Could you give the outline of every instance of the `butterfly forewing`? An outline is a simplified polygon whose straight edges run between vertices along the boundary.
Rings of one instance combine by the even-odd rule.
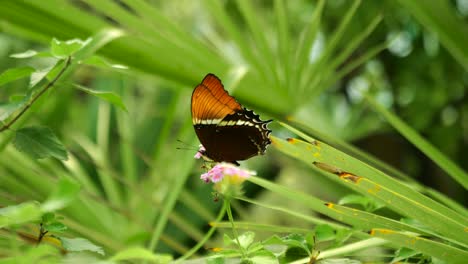
[[[193,124],[215,124],[220,121],[226,116],[242,108],[240,104],[224,90],[222,83],[217,77],[211,74],[208,74],[201,83],[194,90],[192,96],[192,118]]]

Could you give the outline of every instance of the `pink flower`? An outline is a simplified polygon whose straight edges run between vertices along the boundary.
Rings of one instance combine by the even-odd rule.
[[[203,158],[203,156],[206,151],[207,150],[203,147],[204,146],[200,144],[199,146],[199,150],[197,152],[194,157],[196,159],[200,159],[202,156]]]
[[[227,177],[229,182],[233,184],[239,184],[249,177],[256,174],[254,171],[245,170],[238,167],[229,163],[223,163],[216,164],[211,170],[206,173],[202,174],[200,178],[207,183],[211,182],[216,183],[220,182]]]

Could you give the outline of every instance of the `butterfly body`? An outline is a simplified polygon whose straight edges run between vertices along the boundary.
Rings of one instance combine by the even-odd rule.
[[[254,156],[263,154],[266,148],[271,142],[269,138],[271,131],[267,128],[267,124],[272,121],[262,121],[254,112],[243,107],[236,101],[234,97],[230,96],[224,88],[220,80],[214,74],[208,74],[198,86],[194,90],[192,96],[192,119],[196,134],[205,149],[203,155],[205,159],[216,162],[230,162],[236,164],[238,160],[245,160]]]

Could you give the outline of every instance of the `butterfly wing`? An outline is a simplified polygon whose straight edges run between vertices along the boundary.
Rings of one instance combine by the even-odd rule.
[[[236,163],[236,160],[244,160],[256,155],[263,154],[268,144],[270,144],[269,135],[272,132],[267,128],[267,124],[271,121],[261,121],[258,116],[251,111],[244,108],[231,96],[225,90],[220,80],[212,74],[208,74],[198,86],[194,90],[192,97],[192,120],[197,135],[201,143],[206,149],[205,155],[212,160],[217,162],[224,161]]]
[[[193,125],[200,124],[217,124],[226,116],[242,109],[241,105],[236,101],[234,97],[230,96],[223,86],[219,78],[212,74],[208,74],[203,80],[194,90],[192,94],[191,104],[192,118]]]

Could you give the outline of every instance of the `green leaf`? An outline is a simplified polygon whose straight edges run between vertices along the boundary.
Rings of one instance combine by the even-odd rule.
[[[28,66],[24,66],[24,67],[13,68],[5,70],[0,76],[0,85],[1,85],[23,78],[32,74],[35,70],[34,68]]]
[[[14,113],[20,109],[27,103],[30,98],[29,94],[26,96],[19,97],[15,98],[11,98],[15,100],[7,104],[0,105],[0,122],[5,120],[7,119]]]
[[[342,205],[351,204],[357,204],[362,206],[366,211],[371,212],[372,212],[385,206],[384,204],[374,199],[372,199],[366,196],[354,194],[350,194],[345,196],[339,200],[338,204]]]
[[[62,243],[62,245],[66,250],[74,252],[85,251],[91,251],[97,253],[101,255],[105,255],[104,251],[101,247],[94,244],[88,240],[83,238],[71,238],[59,237]]]
[[[120,108],[125,111],[127,111],[126,107],[123,102],[120,96],[112,92],[106,91],[98,91],[90,89],[80,85],[74,84],[75,87],[80,90],[97,97],[106,101]]]
[[[33,57],[38,54],[38,52],[34,50],[27,50],[27,51],[20,53],[11,54],[10,57],[15,58],[28,58]]]
[[[74,54],[74,58],[78,61],[81,61],[86,59],[92,55],[103,46],[116,39],[123,36],[125,32],[119,29],[110,28],[112,29],[104,29],[99,32],[91,38],[87,40],[85,45],[78,51]]]
[[[261,250],[263,251],[257,251],[255,255],[249,258],[252,262],[253,263],[272,264],[279,264],[279,262],[275,255],[269,251],[265,250]]]
[[[224,264],[225,262],[225,258],[222,256],[218,256],[214,257],[210,257],[206,259],[206,264]]]
[[[67,230],[67,226],[60,222],[56,221],[49,224],[44,225],[44,229],[50,232],[62,232],[66,230]]]
[[[318,241],[332,240],[335,239],[336,235],[336,234],[334,229],[328,225],[318,225],[315,227],[315,231],[316,239]]]
[[[83,41],[79,39],[73,39],[65,41],[60,41],[54,38],[51,42],[51,51],[52,55],[58,58],[62,58],[62,59],[72,55],[73,54],[80,49],[89,42],[89,40]]]
[[[25,153],[34,159],[38,159],[50,157],[54,157],[61,160],[67,160],[68,158],[66,149],[60,141],[55,135],[50,128],[44,127],[26,127],[20,129],[16,131],[16,136],[13,143],[18,150]]]
[[[9,226],[32,222],[36,221],[40,219],[42,213],[40,209],[38,204],[34,202],[28,202],[20,204],[6,207],[0,209],[0,228],[8,227]]]
[[[409,141],[427,156],[450,176],[459,183],[466,189],[468,189],[468,173],[446,156],[438,149],[423,137],[416,131],[396,115],[392,112],[388,110],[369,95],[365,94],[365,98],[372,108],[379,113],[399,132]]]
[[[372,229],[370,235],[384,239],[398,245],[422,252],[424,254],[441,259],[442,260],[447,261],[447,263],[465,263],[468,258],[468,251],[457,248],[450,245],[435,241],[424,238],[420,236],[415,235],[411,233],[403,232],[399,232],[391,230],[385,229]]]
[[[55,211],[61,209],[65,207],[69,204],[78,196],[80,189],[80,185],[75,182],[70,180],[66,178],[61,178],[58,183],[57,187],[51,195],[42,205],[42,211],[47,212]]]
[[[138,260],[142,260],[149,261],[155,263],[169,263],[173,259],[171,255],[165,254],[155,254],[152,252],[144,248],[138,247],[134,247],[132,248],[128,248],[115,254],[112,258],[109,259],[112,261],[121,261]]]
[[[403,260],[405,260],[418,254],[422,254],[418,251],[416,251],[408,248],[402,247],[404,248],[401,248],[396,251],[396,255],[392,261],[392,263],[399,262]]]
[[[46,77],[53,69],[55,65],[55,64],[42,69],[39,69],[32,73],[29,85],[29,87],[33,87]]]
[[[48,212],[44,214],[43,213],[41,222],[44,224],[49,224],[53,222],[54,220],[55,222],[55,214],[52,212]]]
[[[284,244],[288,246],[290,248],[294,247],[301,248],[305,253],[310,254],[311,245],[309,245],[304,235],[300,234],[290,234],[282,239]]]
[[[100,56],[94,55],[84,60],[84,64],[100,67],[106,68],[123,69],[128,69],[128,67],[124,65],[118,64],[113,64],[109,62]]]
[[[249,248],[249,247],[253,242],[255,237],[255,233],[254,232],[248,231],[238,236],[238,239],[240,246],[241,247],[245,249]],[[237,243],[237,241],[235,238],[234,241],[235,242]]]

